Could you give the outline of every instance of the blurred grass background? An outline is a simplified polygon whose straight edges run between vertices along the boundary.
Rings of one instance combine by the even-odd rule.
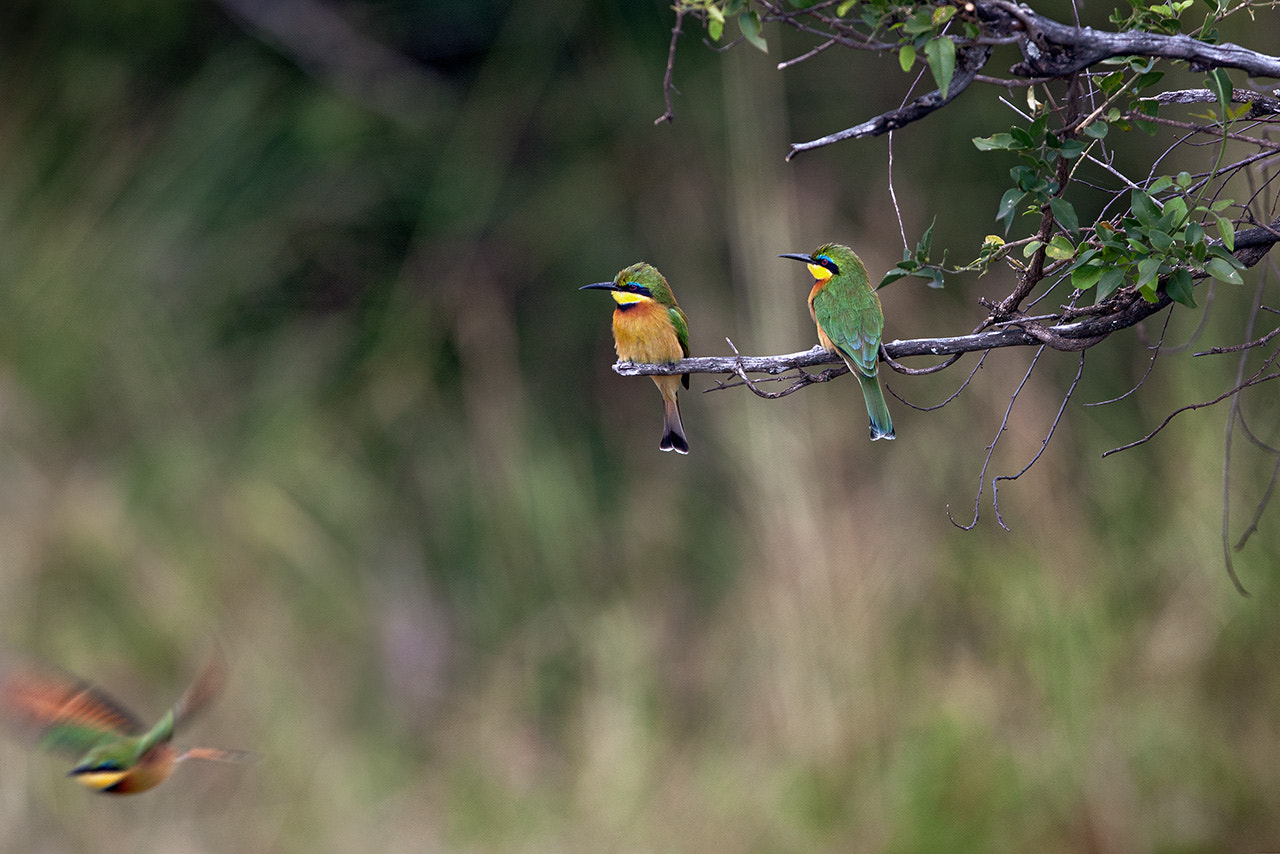
[[[665,271],[689,316],[695,353],[784,353],[812,346],[804,272],[773,256],[835,239],[854,244],[876,276],[902,256],[888,193],[885,139],[845,144],[783,163],[786,146],[896,107],[907,84],[894,59],[830,52],[780,75],[773,65],[808,48],[792,34],[766,31],[774,53],[706,51],[691,21],[677,59],[676,122],[656,128],[671,12],[658,1],[354,0],[329,6],[356,41],[305,52],[235,3],[200,0],[10,0],[0,20],[0,640],[101,683],[147,718],[164,710],[216,640],[233,664],[231,688],[186,738],[261,753],[251,767],[186,766],[159,790],[130,800],[93,797],[64,779],[65,763],[4,741],[0,818],[9,851],[1220,851],[1280,846],[1280,684],[1274,511],[1236,563],[1253,599],[1235,596],[1223,570],[1220,540],[1224,407],[1184,415],[1149,446],[1101,461],[1100,452],[1144,434],[1175,406],[1215,396],[1234,382],[1236,362],[1164,354],[1139,395],[1096,409],[1141,378],[1150,354],[1126,333],[1088,353],[1085,378],[1043,458],[999,495],[1008,533],[996,525],[987,484],[976,529],[962,533],[947,520],[970,521],[981,461],[1032,353],[996,352],[960,399],[928,415],[893,403],[899,441],[869,445],[858,391],[841,381],[771,403],[737,390],[683,395],[691,456],[658,453],[659,399],[650,382],[614,376],[608,299],[575,290],[643,257]],[[936,243],[967,259],[988,231],[1011,162],[975,152],[968,139],[1005,129],[1013,117],[979,93],[896,135],[895,184],[911,241],[937,216]],[[885,292],[888,338],[967,332],[1010,283],[997,273],[932,291],[903,282]],[[1035,454],[1077,366],[1074,355],[1047,353],[1017,403],[990,473],[1013,474]],[[1272,462],[1237,442],[1231,494],[1237,532],[1264,490]],[[1200,343],[1240,342],[1251,290],[1220,289]],[[889,387],[923,405],[941,401],[969,370],[962,365],[935,378],[886,377]],[[1276,424],[1275,394],[1265,385],[1245,400],[1255,426]],[[1170,143],[1135,136],[1121,156],[1139,164]],[[302,31],[317,6],[263,3]],[[1179,308],[1168,339],[1183,343],[1201,318]],[[1258,26],[1233,37],[1274,52],[1275,35]]]

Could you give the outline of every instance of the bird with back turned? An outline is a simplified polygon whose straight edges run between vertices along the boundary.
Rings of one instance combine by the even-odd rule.
[[[870,420],[871,440],[895,439],[894,426],[877,377],[878,356],[883,332],[883,311],[879,298],[870,286],[868,273],[861,259],[847,246],[832,243],[823,245],[810,254],[784,254],[779,257],[803,261],[816,281],[808,297],[808,305],[822,346],[838,353],[849,369],[859,380]]]

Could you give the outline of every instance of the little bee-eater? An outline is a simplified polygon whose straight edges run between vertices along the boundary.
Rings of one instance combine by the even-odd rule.
[[[89,788],[110,794],[132,794],[150,789],[169,777],[177,763],[190,759],[237,762],[250,758],[250,753],[201,747],[179,750],[171,744],[175,729],[188,721],[220,691],[226,677],[221,658],[215,657],[158,723],[148,730],[126,709],[98,688],[64,675],[6,664],[0,668],[0,709],[9,722],[33,734],[41,747],[80,757],[68,775]]]
[[[877,363],[883,328],[883,310],[877,294],[870,287],[868,273],[862,261],[851,248],[838,244],[825,244],[810,254],[785,254],[778,257],[804,261],[816,281],[808,297],[808,305],[822,346],[839,354],[850,370],[859,379],[870,420],[871,440],[895,439],[894,427],[877,378]]]
[[[616,303],[612,324],[616,352],[620,359],[636,363],[659,364],[673,363],[689,355],[687,319],[677,303],[671,289],[663,275],[650,264],[640,262],[620,271],[613,281],[590,284],[579,289],[602,289],[610,291]],[[678,408],[677,393],[680,384],[689,389],[689,375],[656,375],[652,377],[663,398],[663,434],[659,446],[661,450],[688,454],[689,448]]]

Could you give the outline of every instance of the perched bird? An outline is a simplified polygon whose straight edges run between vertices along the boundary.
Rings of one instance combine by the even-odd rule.
[[[616,352],[620,359],[637,363],[658,364],[673,363],[689,355],[687,320],[663,275],[650,264],[640,262],[620,271],[613,281],[590,284],[579,289],[608,289],[616,303],[612,324]],[[688,454],[689,448],[678,409],[677,394],[679,384],[689,389],[689,375],[656,375],[652,377],[663,398],[663,434],[659,446],[661,450]]]
[[[883,331],[883,312],[879,298],[871,288],[867,271],[862,261],[848,246],[826,243],[811,254],[784,254],[779,257],[804,261],[816,281],[807,300],[823,348],[838,352],[852,373],[859,379],[870,419],[871,440],[895,439],[894,426],[877,378],[877,359]]]
[[[173,732],[213,699],[225,682],[225,667],[220,657],[215,656],[172,708],[148,730],[131,713],[99,689],[68,676],[5,663],[0,669],[0,711],[8,722],[34,735],[42,748],[80,756],[69,775],[88,788],[111,794],[132,794],[150,789],[169,777],[177,763],[190,759],[239,762],[252,756],[245,752],[201,747],[179,750],[172,745]]]

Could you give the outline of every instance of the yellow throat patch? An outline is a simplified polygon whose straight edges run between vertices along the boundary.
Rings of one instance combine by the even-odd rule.
[[[651,298],[640,294],[630,292],[618,291],[611,291],[612,298],[620,305],[625,305],[637,303],[652,299]]]
[[[74,779],[81,784],[89,788],[99,790],[105,790],[119,783],[126,775],[127,771],[93,771],[74,775]]]
[[[825,267],[809,262],[806,266],[815,279],[820,282],[828,279],[832,277],[832,272]]]

